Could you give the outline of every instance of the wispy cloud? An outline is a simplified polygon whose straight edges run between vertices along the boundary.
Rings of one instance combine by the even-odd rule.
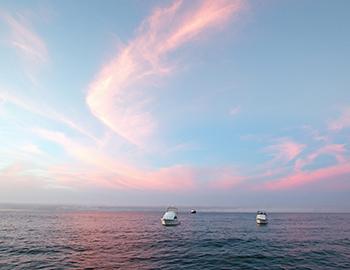
[[[310,152],[310,151],[301,155],[300,154],[304,146],[295,146],[295,145],[287,147],[286,149],[291,148],[285,151],[285,160],[293,160],[294,167],[290,170],[286,170],[280,175],[270,175],[263,187],[271,190],[288,189],[300,187],[312,183],[323,181],[332,181],[339,177],[350,175],[350,164],[347,157],[347,150],[345,144],[332,144],[328,143],[321,146]],[[309,165],[313,165],[318,158],[323,156],[329,156],[334,157],[335,164],[326,166],[324,165],[320,168],[308,167]]]
[[[305,158],[301,158],[297,160],[296,159],[295,166],[296,171],[300,171],[306,166],[310,164],[314,161],[319,157],[323,155],[334,156],[336,159],[338,163],[344,163],[346,160],[345,155],[346,151],[345,146],[344,144],[330,144],[322,147],[313,152],[308,154]]]
[[[323,168],[308,172],[296,172],[288,176],[282,178],[276,181],[270,181],[265,184],[265,188],[272,190],[285,189],[296,188],[308,184],[320,181],[326,180],[331,181],[338,177],[345,176],[345,175],[350,176],[350,163],[348,162],[346,163],[340,164],[324,168]]]
[[[55,143],[61,146],[69,156],[73,158],[77,163],[72,165],[56,166],[48,170],[49,175],[59,181],[61,185],[73,187],[77,185],[90,186],[95,186],[116,189],[135,189],[160,191],[164,190],[179,191],[189,191],[195,189],[205,189],[209,188],[226,189],[234,187],[242,183],[246,178],[239,175],[238,171],[227,168],[200,168],[179,164],[153,169],[141,167],[131,163],[123,159],[112,156],[102,151],[92,144],[85,145],[68,137],[61,132],[56,132],[43,129],[34,129],[33,131],[42,138]]]
[[[240,113],[241,109],[240,106],[235,106],[237,107],[233,107],[229,110],[229,114],[231,117],[235,116]]]
[[[0,190],[3,191],[13,192],[15,190],[28,190],[34,188],[45,188],[51,181],[51,179],[45,175],[46,173],[42,171],[40,175],[38,174],[39,168],[35,174],[32,163],[25,163],[17,161],[11,163],[7,166],[1,169],[0,170]]]
[[[54,121],[59,122],[76,131],[84,135],[93,140],[97,141],[99,140],[83,127],[79,124],[74,121],[70,118],[54,110],[46,104],[38,103],[39,102],[34,102],[30,99],[17,95],[11,94],[10,91],[0,88],[0,103],[4,104],[9,103],[18,107],[26,111]]]
[[[339,131],[345,128],[346,128],[350,127],[350,108],[346,108],[342,110],[341,115],[337,118],[329,122],[328,125],[329,129],[333,131]]]
[[[16,176],[17,175],[21,172],[23,168],[23,164],[16,162],[18,163],[14,163],[4,168],[0,171],[0,175],[5,178],[10,177]]]
[[[273,159],[272,162],[281,162],[285,163],[290,161],[296,158],[302,151],[305,147],[305,145],[303,144],[298,143],[291,139],[287,138],[280,138],[282,139],[278,139],[276,143],[265,148],[264,152],[272,156]]]
[[[242,184],[246,180],[248,180],[248,177],[241,175],[239,171],[235,169],[231,168],[220,168],[218,169],[207,173],[212,174],[211,177],[213,180],[208,183],[209,188],[212,188],[222,190],[228,190],[238,186]]]
[[[162,168],[155,170],[147,170],[138,168],[124,160],[112,157],[100,150],[95,145],[84,145],[69,138],[61,132],[56,132],[43,129],[34,129],[33,131],[41,137],[50,141],[54,142],[63,147],[66,152],[77,161],[79,162],[80,166],[84,166],[91,175],[85,178],[90,180],[90,184],[94,184],[100,186],[119,188],[146,189],[160,190],[167,189],[171,187],[177,190],[186,188],[192,185],[191,170],[186,167],[178,165],[166,168]],[[67,168],[63,168],[63,176],[66,171]],[[57,175],[60,173],[56,170]]]
[[[142,91],[147,84],[147,80],[152,76],[161,76],[170,72],[173,68],[165,61],[170,52],[191,41],[212,27],[222,25],[228,18],[242,9],[242,1],[219,1],[200,1],[198,7],[193,6],[189,9],[183,9],[184,3],[176,0],[171,6],[155,9],[149,18],[144,21],[138,30],[135,38],[118,53],[116,57],[104,66],[90,85],[86,101],[91,111],[96,117],[113,131],[133,144],[144,146],[147,139],[153,134],[157,127],[157,123],[147,106],[150,99],[149,94]]]
[[[45,43],[40,36],[36,33],[31,24],[29,20],[21,13],[17,12],[16,14],[12,15],[4,13],[1,13],[0,16],[5,22],[9,28],[10,35],[8,40],[10,45],[14,47],[19,55],[32,69],[35,66],[39,66],[43,64],[48,62],[48,51],[47,47]]]
[[[34,144],[30,143],[29,143],[27,144],[26,144],[20,147],[20,150],[32,155],[43,155],[44,153],[40,148],[40,147]]]

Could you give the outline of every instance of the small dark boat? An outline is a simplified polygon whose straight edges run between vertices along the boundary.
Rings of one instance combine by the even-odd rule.
[[[192,214],[196,214],[197,213],[195,209],[191,209],[190,213]]]

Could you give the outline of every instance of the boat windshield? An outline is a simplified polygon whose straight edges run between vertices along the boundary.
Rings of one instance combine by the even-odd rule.
[[[163,219],[168,220],[172,220],[177,219],[177,216],[175,212],[173,211],[168,211],[163,215]]]

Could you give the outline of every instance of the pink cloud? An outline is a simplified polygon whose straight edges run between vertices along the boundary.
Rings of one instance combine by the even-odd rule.
[[[324,146],[303,158],[296,160],[295,165],[295,169],[296,171],[300,171],[306,166],[312,163],[315,159],[319,157],[319,156],[326,155],[334,156],[336,159],[338,163],[343,163],[346,161],[345,156],[346,151],[345,146],[346,145],[340,144],[331,144]]]
[[[176,165],[174,166],[168,167],[146,173],[144,175],[141,188],[155,187],[160,190],[186,190],[186,191],[194,189],[196,185],[195,178],[196,180],[196,174],[194,169],[190,167],[181,165]]]
[[[301,128],[311,136],[313,140],[318,141],[322,141],[328,143],[330,142],[330,138],[327,136],[323,134],[322,134],[317,130],[311,126],[309,125],[303,125]]]
[[[82,171],[88,171],[89,173],[79,173],[80,177],[84,177],[92,185],[117,188],[131,188],[138,189],[161,190],[168,189],[181,190],[190,188],[194,186],[194,171],[189,167],[177,165],[169,167],[152,170],[142,169],[130,164],[125,160],[119,160],[104,153],[94,146],[88,145],[83,145],[69,138],[61,132],[54,132],[42,129],[34,129],[33,132],[45,139],[52,141],[62,146],[68,154],[76,160],[85,169]],[[55,170],[54,173],[61,179],[66,177],[68,171],[72,169],[68,166],[66,167],[61,167],[61,171]]]
[[[272,163],[273,162],[281,162],[285,163],[290,161],[294,159],[302,152],[306,145],[297,143],[296,142],[292,140],[287,138],[282,138],[284,139],[279,139],[277,143],[269,146],[264,149],[264,151],[273,157]]]
[[[337,119],[333,120],[328,123],[328,128],[333,131],[339,131],[346,128],[350,127],[350,108],[345,108]]]
[[[307,184],[324,180],[330,180],[333,178],[342,176],[350,173],[350,165],[346,158],[346,153],[347,151],[344,144],[331,144],[325,145],[303,157],[299,157],[305,146],[304,145],[296,144],[289,140],[288,140],[269,149],[273,153],[275,153],[275,159],[288,161],[293,160],[295,161],[293,171],[288,170],[282,171],[282,175],[278,176],[278,174],[274,175],[268,175],[270,179],[274,178],[278,180],[269,180],[264,186],[265,188],[273,190],[293,188]],[[317,158],[324,155],[326,155],[335,157],[337,164],[332,166],[309,171],[304,171],[305,166],[312,164]]]
[[[238,106],[231,108],[229,112],[230,117],[231,116],[234,116],[240,113],[241,108],[239,107],[241,106]]]
[[[243,7],[243,1],[234,1],[218,0],[216,1],[202,1],[200,6],[197,10],[189,12],[183,16],[178,24],[168,35],[164,43],[160,44],[160,52],[165,52],[174,49],[196,37],[198,35],[204,30],[210,27],[220,25],[226,21],[233,13],[240,11]],[[161,18],[160,14],[155,14],[155,16],[151,17],[151,22],[155,22],[156,28],[160,29],[166,27],[157,19]],[[176,1],[173,7],[178,8],[181,1]]]
[[[170,53],[214,26],[222,25],[232,15],[242,9],[242,1],[219,1],[201,1],[199,7],[188,10],[184,10],[182,1],[176,1],[168,7],[155,9],[149,18],[144,21],[137,32],[137,36],[120,51],[117,56],[104,66],[90,85],[86,99],[87,104],[95,117],[116,133],[131,143],[140,146],[144,146],[146,141],[153,135],[157,127],[157,123],[147,106],[150,99],[149,94],[143,92],[148,79],[152,76],[159,76],[169,73],[172,69],[165,59]]]
[[[239,176],[236,171],[225,168],[207,168],[203,169],[179,164],[155,169],[144,168],[133,164],[125,159],[119,159],[114,156],[113,157],[102,151],[97,147],[93,145],[84,145],[66,136],[65,134],[42,129],[35,129],[32,131],[43,138],[58,144],[63,147],[67,154],[73,158],[77,163],[70,164],[66,164],[49,168],[48,173],[62,185],[67,186],[95,186],[107,188],[122,189],[133,189],[163,191],[187,191],[202,188],[208,188],[224,189],[231,188],[240,184],[246,178]]]
[[[265,188],[272,190],[286,189],[295,188],[304,185],[324,180],[331,181],[335,178],[348,175],[350,178],[350,163],[345,163],[325,168],[322,168],[314,171],[308,172],[296,172],[291,175],[282,178],[276,181],[271,181],[265,184]]]
[[[208,188],[213,188],[221,190],[226,190],[231,189],[240,185],[245,180],[247,180],[247,177],[241,175],[236,171],[232,169],[222,168],[221,168],[217,171],[215,171],[211,177],[213,180],[209,182],[208,186],[210,187]]]
[[[54,170],[50,169],[49,173],[54,176],[58,182],[66,186],[76,187],[81,186],[92,186],[115,189],[136,189],[140,190],[167,191],[188,191],[194,189],[197,184],[196,181],[196,172],[193,168],[181,165],[176,165],[168,167],[152,170],[133,168],[133,172],[129,171],[125,171],[117,165],[114,169],[103,167],[96,167],[92,168],[87,166],[85,167],[80,164],[82,170],[77,172],[73,167],[67,164],[65,166],[57,167]]]
[[[24,168],[23,164],[18,162],[16,162],[6,167],[1,170],[0,169],[0,173],[1,177],[6,178],[16,176],[21,173]]]
[[[48,181],[47,177],[43,175],[39,175],[37,172],[33,172],[33,163],[25,163],[18,161],[14,161],[4,168],[0,169],[0,190],[6,193],[15,191],[19,189],[23,189],[28,190],[34,188],[40,188],[47,187]]]
[[[17,12],[15,16],[10,15],[2,13],[4,14],[0,14],[2,18],[8,26],[10,30],[10,36],[9,40],[10,44],[14,47],[21,57],[22,57],[27,61],[32,64],[38,65],[48,62],[48,51],[45,43],[33,29],[30,23],[23,14]]]
[[[34,103],[29,99],[16,95],[12,94],[8,91],[5,90],[0,87],[0,102],[4,104],[10,103],[26,111],[40,116],[49,119],[59,122],[76,131],[82,134],[95,141],[99,140],[83,127],[79,124],[68,117],[64,115],[57,112],[45,104],[39,103],[38,102]]]

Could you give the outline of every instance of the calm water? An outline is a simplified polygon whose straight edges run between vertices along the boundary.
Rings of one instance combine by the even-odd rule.
[[[182,224],[176,227],[164,227],[159,223],[162,212],[106,211],[24,210],[26,211],[0,210],[0,269],[60,269],[64,268],[149,269],[331,269],[350,268],[350,214],[270,214],[270,223],[266,226],[256,226],[254,213],[200,213],[193,215],[186,213],[179,214]]]

